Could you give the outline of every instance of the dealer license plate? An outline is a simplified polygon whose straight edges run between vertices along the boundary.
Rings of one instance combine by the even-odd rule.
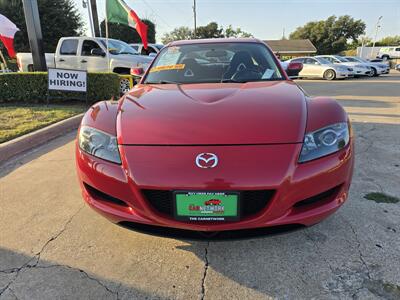
[[[239,193],[235,192],[211,192],[181,191],[177,191],[174,193],[175,215],[175,219],[186,221],[210,221],[214,222],[223,221],[235,221],[239,219]]]

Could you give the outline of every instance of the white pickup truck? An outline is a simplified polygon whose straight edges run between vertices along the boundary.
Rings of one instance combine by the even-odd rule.
[[[47,67],[56,68],[81,70],[85,70],[89,72],[106,72],[109,70],[121,74],[130,74],[130,69],[134,67],[141,67],[146,70],[153,58],[148,56],[141,55],[126,43],[119,40],[111,39],[108,40],[109,46],[109,56],[110,68],[108,68],[107,47],[106,38],[76,37],[64,37],[59,40],[55,54],[49,53],[45,53],[46,59]],[[31,53],[17,53],[17,63],[20,71],[33,71],[33,61]]]

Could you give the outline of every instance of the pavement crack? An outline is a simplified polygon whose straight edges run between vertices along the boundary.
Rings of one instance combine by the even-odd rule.
[[[366,270],[366,274],[368,278],[368,279],[372,280],[369,268],[365,260],[361,250],[361,243],[360,241],[357,233],[353,226],[349,221],[348,223],[357,243],[357,247],[359,255],[360,260],[362,264],[365,268]]]
[[[54,241],[64,232],[75,217],[77,215],[78,215],[85,205],[82,205],[67,221],[59,232],[54,235],[48,240],[46,242],[41,248],[39,252],[38,252],[30,259],[21,266],[16,268],[12,268],[4,270],[0,270],[0,273],[10,274],[14,273],[16,274],[14,278],[1,290],[0,291],[0,296],[6,292],[15,281],[18,277],[21,271],[24,269],[37,267],[39,263],[41,254],[47,247],[50,243]]]
[[[204,269],[201,286],[201,295],[200,299],[203,300],[205,299],[205,295],[206,291],[205,282],[208,270],[209,265],[208,254],[208,249],[210,245],[210,243],[208,240],[206,247],[205,246],[204,260],[205,266],[204,264]]]
[[[335,273],[333,268],[328,259],[323,255],[321,250],[319,246],[312,238],[307,231],[303,231],[303,232],[308,240],[310,240],[316,248],[320,255],[326,263],[333,275]]]
[[[44,244],[39,252],[35,254],[35,258],[36,256],[37,258],[36,266],[39,262],[40,258],[42,252],[46,249],[49,244],[56,240],[64,233],[68,226],[76,216],[77,215],[79,214],[84,207],[86,205],[82,205],[67,221],[59,232],[54,235]]]

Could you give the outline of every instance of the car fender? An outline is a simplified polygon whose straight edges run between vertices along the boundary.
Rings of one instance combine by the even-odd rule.
[[[327,97],[316,97],[312,98],[307,98],[307,118],[306,133],[311,132],[332,124],[343,122],[347,122],[348,118],[347,114],[341,105],[335,100],[331,98]]]
[[[110,101],[103,101],[93,104],[85,114],[82,119],[81,126],[89,126],[103,131],[109,134],[116,136],[116,120],[118,112],[118,101],[108,100]]]

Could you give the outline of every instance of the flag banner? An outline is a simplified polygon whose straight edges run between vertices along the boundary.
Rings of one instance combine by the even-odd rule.
[[[107,22],[114,23],[118,23],[126,25],[136,29],[136,30],[141,38],[145,49],[147,49],[148,44],[147,37],[147,31],[148,29],[146,24],[142,22],[136,13],[122,0],[107,0],[106,5]]]
[[[14,39],[15,33],[19,30],[15,24],[11,22],[8,18],[0,14],[0,39],[3,43],[8,53],[11,58],[15,58],[16,54],[15,52],[13,42],[14,44]]]

